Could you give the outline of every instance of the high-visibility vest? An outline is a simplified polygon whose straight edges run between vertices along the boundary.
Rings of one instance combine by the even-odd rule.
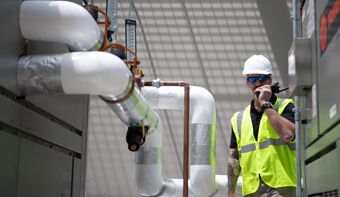
[[[250,112],[250,104],[244,109],[246,110],[234,114],[231,120],[233,131],[236,137],[238,151],[240,156],[239,160],[242,173],[242,191],[243,195],[247,195],[256,192],[260,184],[260,178],[269,186],[274,188],[291,186],[296,187],[296,167],[295,146],[295,142],[286,143],[280,138],[278,134],[271,125],[265,113],[263,113],[260,122],[258,136],[258,140],[256,141],[253,134],[253,127]],[[278,97],[274,105],[274,109],[281,115],[288,103],[293,103],[292,99],[280,99]]]

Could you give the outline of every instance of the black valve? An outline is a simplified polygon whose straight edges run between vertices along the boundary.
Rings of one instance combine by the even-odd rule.
[[[128,127],[128,129],[126,137],[126,141],[128,144],[128,148],[129,150],[134,152],[139,150],[140,146],[145,143],[145,137],[147,132],[149,128],[148,126],[140,126],[136,127]]]
[[[109,42],[112,42],[113,39],[112,38],[113,33],[114,35],[114,31],[110,30],[108,30],[107,33],[107,40],[108,38]]]
[[[115,55],[121,59],[124,60],[126,59],[125,50],[121,48],[112,48],[111,51],[111,53]]]

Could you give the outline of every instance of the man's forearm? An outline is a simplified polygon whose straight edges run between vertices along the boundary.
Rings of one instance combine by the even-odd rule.
[[[281,138],[283,140],[286,142],[290,142],[294,137],[294,133],[295,125],[288,120],[281,116],[273,109],[266,109],[265,112],[273,128],[274,128]]]
[[[235,167],[238,168],[235,163],[235,162],[239,162],[235,159],[230,159],[229,157],[228,161],[227,172],[228,182],[227,186],[228,192],[228,196],[234,196],[235,194],[237,181],[239,176],[239,172],[237,175],[237,169],[235,169]]]

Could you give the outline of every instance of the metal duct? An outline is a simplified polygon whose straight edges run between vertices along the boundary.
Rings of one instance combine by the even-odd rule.
[[[43,41],[49,41],[62,43],[68,45],[70,49],[75,51],[98,50],[102,46],[104,39],[100,29],[88,11],[78,4],[66,1],[23,1],[20,7],[19,17],[20,29],[22,34],[25,39]]]
[[[197,196],[210,196],[216,191],[215,176],[215,102],[212,96],[208,91],[201,87],[191,86],[190,89],[190,107],[192,116],[191,123],[191,150],[190,181],[190,191]],[[153,109],[179,110],[183,110],[183,97],[184,95],[183,88],[179,87],[172,87],[164,86],[159,88],[151,87],[143,87],[141,92]]]

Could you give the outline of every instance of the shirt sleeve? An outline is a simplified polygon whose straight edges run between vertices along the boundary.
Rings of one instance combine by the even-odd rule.
[[[230,144],[229,148],[233,149],[237,149],[237,144],[236,137],[233,131],[233,128],[231,128],[231,133]]]
[[[288,103],[281,115],[283,117],[289,120],[290,122],[295,123],[295,114],[293,110],[294,109],[294,105],[293,103],[289,103],[289,105]]]

